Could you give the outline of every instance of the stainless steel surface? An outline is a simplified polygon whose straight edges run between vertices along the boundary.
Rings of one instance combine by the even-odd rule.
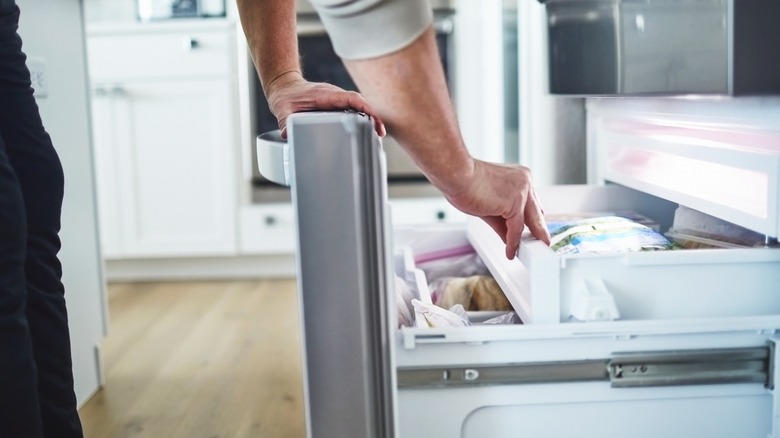
[[[776,55],[780,42],[780,3],[759,0],[549,0],[546,4],[549,41],[550,91],[555,94],[577,95],[650,94],[686,94],[690,93],[725,94],[780,93],[780,58]]]
[[[303,330],[304,389],[307,407],[307,429],[309,437],[394,437],[393,397],[394,379],[389,314],[394,308],[388,307],[389,285],[388,226],[385,222],[384,172],[381,146],[368,118],[354,113],[308,113],[292,115],[289,120],[291,183],[298,234],[298,284]]]
[[[404,368],[398,369],[398,388],[449,387],[476,385],[493,385],[588,381],[609,379],[604,360],[586,360],[588,361],[542,363],[538,363],[498,366],[473,366],[424,369]]]
[[[770,384],[770,349],[766,347],[715,350],[636,353],[615,355],[608,365],[609,375],[613,387],[640,387],[707,384],[738,383],[759,383]]]
[[[454,387],[476,385],[491,385],[601,381],[610,381],[612,386],[619,388],[736,383],[761,383],[772,387],[771,347],[638,353],[615,353],[611,359],[552,362],[494,366],[477,365],[473,366],[468,365],[437,368],[398,368],[398,388]]]

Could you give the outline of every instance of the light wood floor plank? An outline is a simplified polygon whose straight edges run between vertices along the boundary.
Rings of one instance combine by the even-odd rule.
[[[87,438],[184,437],[188,438],[261,437],[297,438],[305,435],[301,380],[299,327],[294,280],[269,280],[263,281],[113,284],[109,288],[110,333],[103,345],[106,385],[80,411]]]

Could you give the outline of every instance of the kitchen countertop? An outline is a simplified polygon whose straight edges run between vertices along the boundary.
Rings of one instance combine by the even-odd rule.
[[[151,32],[173,32],[199,30],[211,30],[232,28],[235,24],[235,19],[228,17],[224,18],[182,18],[144,22],[135,20],[99,21],[86,24],[86,33],[88,36],[99,35],[104,35],[129,34]]]

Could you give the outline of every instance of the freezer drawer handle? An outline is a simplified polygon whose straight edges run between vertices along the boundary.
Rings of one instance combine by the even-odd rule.
[[[710,384],[737,383],[760,383],[769,384],[770,355],[768,346],[758,348],[726,349],[671,352],[614,354],[607,367],[612,387],[641,387]]]

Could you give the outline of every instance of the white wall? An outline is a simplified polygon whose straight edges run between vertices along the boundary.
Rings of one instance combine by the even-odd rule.
[[[536,186],[544,186],[556,184],[584,183],[586,179],[586,170],[585,115],[583,99],[558,97],[549,94],[546,15],[544,6],[537,1],[529,0],[519,0],[518,5],[519,84],[520,150],[520,163],[531,168]]]
[[[89,116],[88,95],[81,0],[17,0],[21,12],[19,32],[23,39],[23,49],[28,56],[28,66],[36,60],[43,61],[48,94],[37,98],[44,123],[60,156],[65,171],[65,193],[61,231],[62,247],[60,258],[63,264],[63,278],[69,315],[74,367],[75,389],[80,406],[99,388],[100,380],[95,348],[104,336],[106,329],[104,290],[98,246]]]

